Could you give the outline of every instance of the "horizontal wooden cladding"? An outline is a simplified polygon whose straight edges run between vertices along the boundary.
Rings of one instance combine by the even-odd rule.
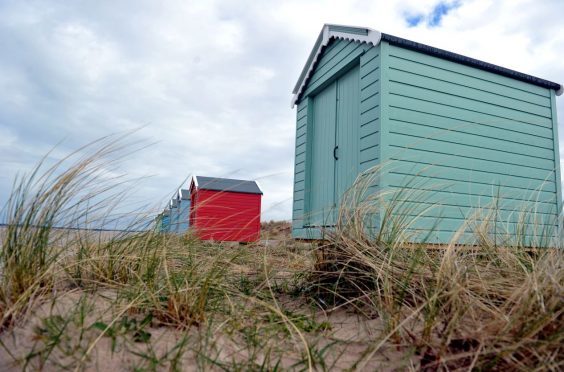
[[[390,131],[394,133],[408,135],[421,139],[428,139],[451,144],[464,144],[473,148],[500,151],[508,154],[523,155],[543,160],[554,160],[554,152],[553,148],[543,147],[512,141],[510,137],[505,140],[482,134],[476,134],[444,128],[410,121],[395,119],[391,119]]]
[[[321,58],[317,65],[313,74],[308,82],[303,96],[306,97],[319,88],[341,70],[363,54],[369,47],[367,44],[353,41],[339,40],[335,40],[330,49],[328,48]]]
[[[517,204],[502,200],[494,205],[486,205],[481,207],[461,208],[460,206],[443,203],[409,202],[402,202],[397,205],[394,211],[395,214],[413,217],[424,216],[428,217],[441,218],[461,219],[470,222],[478,220],[482,221],[493,220],[500,222],[510,222],[514,223],[521,222],[529,224],[551,222],[556,221],[557,216],[555,212],[555,208],[547,208],[546,205],[538,205],[534,202],[528,203],[525,202]]]
[[[390,46],[389,50],[389,54],[392,59],[392,65],[398,64],[398,59],[402,59],[418,65],[410,69],[425,72],[432,70],[449,80],[464,82],[465,85],[511,97],[518,98],[528,102],[534,101],[533,95],[544,97],[550,97],[550,93],[548,89],[500,75],[449,61],[436,57],[394,46]]]
[[[292,232],[292,236],[297,239],[307,239],[309,240],[314,239],[314,240],[323,238],[323,234],[320,228],[302,228],[300,229],[293,229]]]
[[[306,167],[305,162],[306,161],[302,160],[295,163],[295,169],[294,174],[298,174],[299,173],[304,172]]]
[[[430,244],[454,244],[468,246],[476,245],[483,246],[481,239],[477,234],[471,233],[460,233],[456,231],[435,231],[429,232],[429,228],[415,229],[408,229],[404,233],[410,237],[412,241],[417,241]],[[542,247],[553,246],[554,242],[554,237],[541,236],[537,236],[530,234],[524,234],[525,236],[511,232],[506,235],[498,236],[496,240],[498,246],[503,246],[510,247],[516,245],[523,245],[529,247]]]
[[[414,229],[427,229],[428,232],[433,231],[432,226],[437,226],[436,231],[446,231],[455,232],[462,228],[463,231],[470,232],[480,230],[478,229],[479,222],[478,220],[474,226],[470,225],[465,228],[464,219],[458,219],[427,217],[412,218],[409,228]],[[507,222],[504,223],[500,222],[496,225],[497,228],[495,232],[498,238],[505,233],[514,234],[521,230],[527,233],[526,235],[541,236],[543,235],[543,231],[550,231],[554,232],[556,225],[556,219],[548,219],[537,223],[523,223],[519,222],[515,223]],[[492,237],[494,230],[492,226]]]
[[[380,147],[378,143],[375,143],[374,145],[363,148],[360,151],[360,164],[377,159],[379,159],[380,153]]]
[[[295,137],[299,138],[307,128],[307,122],[306,118],[302,118],[304,119],[300,119],[297,123],[296,129],[296,133],[299,134]]]
[[[392,108],[396,108],[409,109],[413,111],[436,115],[440,117],[458,120],[462,122],[480,124],[486,127],[491,127],[539,137],[552,140],[552,129],[546,127],[533,125],[513,120],[490,115],[491,114],[476,112],[463,107],[455,107],[451,105],[446,105],[417,98],[392,94],[388,99],[388,105]]]
[[[432,151],[421,149],[398,147],[395,145],[390,145],[391,151],[390,160],[392,164],[397,161],[421,165],[424,167],[435,167],[442,166],[465,171],[467,178],[471,179],[473,172],[478,172],[491,174],[491,179],[496,179],[500,176],[514,176],[522,178],[524,183],[534,180],[542,182],[555,182],[554,170],[537,169],[532,167],[511,165],[492,160],[485,160],[474,157],[456,155],[451,152],[440,152],[438,147]]]
[[[434,73],[424,72],[419,69],[420,65],[415,63],[406,64],[405,61],[392,59],[389,75],[390,80],[395,81],[409,81],[411,85],[422,87],[440,92],[447,93],[456,96],[520,111],[551,118],[550,102],[548,98],[527,94],[525,98],[532,98],[533,102],[504,95],[505,91],[501,91],[493,88],[493,92],[488,90],[492,88],[484,86],[480,88],[463,85],[458,76],[441,76],[441,70]]]
[[[476,245],[483,249],[483,237],[481,233],[476,233],[477,229],[470,228],[465,231],[451,230],[440,230],[430,231],[428,228],[422,227],[405,228],[404,235],[411,241],[416,241],[431,244],[456,244],[469,246]],[[508,229],[498,229],[495,241],[499,247],[510,247],[518,245],[528,247],[545,247],[556,246],[556,232],[554,228],[542,229],[528,228],[524,231],[514,230],[517,226],[513,226]],[[490,231],[488,235],[489,241],[493,243],[494,232]]]
[[[303,219],[299,216],[303,215],[305,190],[305,170],[306,154],[308,111],[308,100],[306,99],[299,102],[296,115],[296,135],[295,152],[294,175],[294,187],[293,210],[293,224],[294,228],[301,228],[303,225]]]
[[[470,185],[482,185],[486,187],[490,187],[494,186],[502,188],[520,190],[525,193],[540,192],[548,192],[556,194],[556,185],[554,181],[527,179],[521,177],[510,175],[494,174],[482,171],[478,171],[463,169],[456,167],[451,167],[434,165],[404,161],[397,161],[386,166],[391,175],[396,175],[396,179],[401,178],[407,183],[413,183],[417,178],[417,183],[446,184],[450,182],[459,182]]]
[[[538,213],[551,214],[556,214],[556,203],[552,202],[543,202],[534,200],[530,201],[517,200],[513,199],[498,199],[497,197],[476,195],[462,195],[446,191],[430,191],[417,189],[413,190],[402,187],[393,187],[387,186],[386,190],[390,193],[387,197],[392,198],[393,194],[394,201],[400,205],[406,203],[421,203],[432,207],[436,205],[449,206],[460,208],[464,210],[480,208],[490,208],[497,203],[500,210],[511,211],[533,210]]]
[[[488,186],[500,185],[503,188],[512,188],[519,190],[525,194],[538,191],[549,192],[555,192],[556,187],[555,182],[554,172],[548,172],[532,174],[538,178],[526,177],[522,175],[516,174],[502,164],[492,163],[485,167],[484,165],[476,166],[477,161],[470,163],[462,164],[450,155],[442,155],[442,165],[436,158],[418,161],[406,159],[394,159],[386,164],[386,169],[392,174],[398,175],[398,178],[403,178],[407,181],[412,178],[421,178],[421,182],[428,182],[432,184],[443,184],[451,182],[461,182],[469,184],[480,184]],[[529,174],[525,171],[525,175]]]
[[[483,146],[479,146],[476,142],[472,142],[469,137],[466,143],[456,142],[450,139],[455,136],[451,134],[436,138],[429,138],[424,135],[418,136],[421,132],[414,129],[411,134],[399,133],[400,127],[398,126],[399,130],[395,128],[390,131],[389,137],[393,147],[404,149],[408,149],[428,151],[431,153],[446,154],[472,159],[476,159],[513,165],[526,168],[550,171],[554,171],[554,158],[530,156],[531,155],[523,155],[516,152],[511,152],[491,149]]]
[[[380,55],[380,49],[379,44],[378,46],[368,49],[367,51],[360,62],[360,65],[361,69],[366,70],[366,66],[367,67],[371,65],[378,65],[379,67],[379,62],[380,61],[376,60]]]
[[[305,101],[298,106],[299,107],[297,111],[297,121],[298,123],[303,122],[303,119],[307,117],[307,106],[306,102],[308,101]]]
[[[359,167],[359,172],[365,172],[376,166],[378,166],[379,162],[379,160],[378,158],[374,158],[367,161],[361,162],[361,163]]]
[[[496,149],[485,141],[472,141],[467,134],[460,136],[455,133],[439,133],[428,130],[420,126],[412,126],[399,124],[391,128],[389,136],[393,144],[398,147],[402,147],[426,150],[428,151],[451,154],[471,158],[493,161],[520,166],[524,166],[537,169],[554,170],[554,160],[553,156],[544,156],[544,151],[540,149],[527,153],[524,148],[519,153],[519,148],[525,146],[504,146],[500,145],[500,149]]]
[[[304,142],[305,142],[305,138],[301,138],[307,134],[307,122],[300,125],[298,126],[296,131],[296,135],[297,145],[298,143],[300,144]],[[302,123],[297,123],[300,124]]]
[[[260,195],[240,193],[211,191],[207,190],[198,190],[195,199],[193,211],[195,217],[193,226],[199,238],[205,240],[234,241],[254,241],[259,239],[260,229],[261,199]]]
[[[374,101],[378,101],[378,97],[377,97],[380,91],[380,87],[379,80],[375,80],[363,90],[361,90],[361,104],[367,105],[369,103],[365,103],[370,100],[374,102]],[[365,107],[361,107],[361,112],[365,112],[367,111]]]
[[[492,140],[500,140],[496,143],[506,142],[510,147],[515,144],[528,150],[533,151],[537,148],[553,151],[554,145],[552,137],[540,137],[536,134],[526,133],[517,131],[508,126],[499,126],[499,123],[488,124],[477,122],[441,115],[437,112],[430,113],[416,110],[408,107],[390,106],[388,111],[390,120],[418,125],[435,130],[442,130],[455,134],[460,133],[468,136],[471,141],[482,142]],[[394,129],[396,124],[392,122],[390,127]],[[531,132],[538,132],[538,129]],[[546,131],[547,136],[550,133]]]
[[[359,172],[364,172],[378,165],[380,156],[380,100],[381,82],[380,78],[381,72],[380,66],[381,62],[380,46],[369,49],[360,59],[361,69],[360,94],[361,104],[361,110],[359,134]],[[374,185],[374,191],[378,185]]]
[[[299,144],[297,144],[296,149],[296,155],[299,155],[305,152],[306,150],[306,144],[305,140],[301,140]]]
[[[489,185],[467,181],[438,180],[434,178],[428,178],[419,176],[405,175],[390,172],[386,178],[388,185],[394,187],[421,190],[446,192],[454,196],[463,198],[467,195],[479,196],[495,198],[500,198],[506,200],[520,201],[527,202],[535,201],[547,203],[556,203],[556,196],[555,192],[540,189],[536,190],[529,190],[520,188],[504,187],[494,184]],[[541,189],[544,185],[539,186]],[[554,187],[554,184],[549,185]]]
[[[467,111],[490,115],[491,116],[537,126],[541,126],[552,129],[552,122],[551,118],[514,110],[492,104],[455,96],[451,94],[436,91],[412,85],[408,82],[389,81],[390,93],[404,97],[406,97],[456,108],[461,108]]]

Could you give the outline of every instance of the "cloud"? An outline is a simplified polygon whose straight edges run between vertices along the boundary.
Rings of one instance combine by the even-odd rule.
[[[55,159],[69,151],[109,133],[143,127],[131,139],[157,143],[124,161],[123,168],[133,177],[152,176],[136,185],[138,201],[161,207],[188,174],[259,179],[265,191],[263,208],[265,220],[291,217],[295,114],[290,108],[291,90],[324,22],[365,26],[563,83],[564,68],[560,60],[564,50],[564,30],[559,26],[564,4],[560,0],[498,2],[493,0],[441,2],[435,0],[361,1],[323,0],[301,1],[213,1],[197,2],[177,0],[164,3],[148,1],[101,1],[86,3],[47,1],[0,1],[0,138],[0,200],[6,200],[15,173],[27,170],[57,143],[62,142],[51,156]],[[561,97],[556,100],[560,117],[564,117],[564,101]]]

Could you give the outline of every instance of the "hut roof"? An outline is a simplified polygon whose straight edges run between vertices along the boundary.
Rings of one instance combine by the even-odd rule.
[[[264,194],[256,181],[210,177],[198,176],[194,176],[193,183],[199,189],[218,191],[235,192],[257,194]]]

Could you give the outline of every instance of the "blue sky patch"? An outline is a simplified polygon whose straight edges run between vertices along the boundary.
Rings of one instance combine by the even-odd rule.
[[[454,1],[449,3],[441,2],[436,5],[433,9],[429,15],[428,22],[427,22],[430,27],[435,27],[439,25],[443,17],[448,14],[452,10],[458,8],[460,5],[460,1]]]
[[[404,17],[407,23],[408,27],[415,27],[421,24],[425,21],[429,27],[435,27],[439,26],[444,16],[445,16],[452,10],[460,7],[461,3],[459,0],[448,2],[442,1],[437,4],[433,8],[430,13],[426,14],[420,13],[415,14],[411,13],[407,13]]]
[[[424,19],[424,15],[422,14],[419,14],[415,15],[407,15],[405,18],[409,27],[415,27],[420,24],[423,20]]]

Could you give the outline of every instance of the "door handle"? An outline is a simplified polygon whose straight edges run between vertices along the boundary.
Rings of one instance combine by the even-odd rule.
[[[335,146],[333,151],[333,155],[335,160],[338,160],[338,156],[337,153],[339,146]]]

